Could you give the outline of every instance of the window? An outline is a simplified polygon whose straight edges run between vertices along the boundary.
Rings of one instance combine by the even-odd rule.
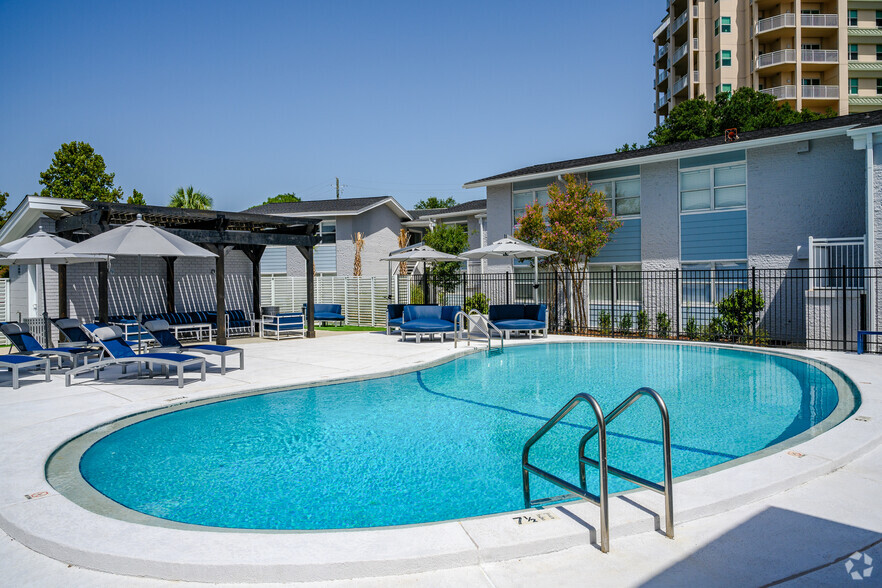
[[[737,165],[723,165],[707,168],[680,172],[680,193],[681,211],[684,212],[742,207],[746,205],[746,164]]]
[[[746,262],[711,262],[713,263],[682,264],[682,281],[683,315],[684,322],[691,318],[695,318],[700,325],[705,325],[713,318],[717,316],[717,304],[736,290],[748,288],[748,271]]]
[[[857,95],[859,86],[858,85],[858,79],[854,78],[849,78],[848,83],[848,93],[851,95]]]
[[[858,26],[858,19],[857,10],[848,10],[848,26],[853,27]]]
[[[642,297],[641,276],[641,265],[598,265],[590,264],[588,277],[589,287],[589,299],[592,304],[604,304],[609,305],[614,299],[617,305],[640,304]]]
[[[714,36],[718,36],[720,32],[720,21],[719,19],[715,19],[714,24]]]
[[[876,27],[878,28],[882,28],[882,11],[878,10],[877,10],[875,14]]]
[[[876,45],[876,60],[878,61],[882,61],[882,45]]]
[[[732,91],[732,84],[722,84],[715,87],[715,93],[714,91],[715,96],[724,93],[731,95]]]
[[[331,220],[329,221],[322,221],[320,224],[320,229],[319,233],[322,237],[322,243],[326,244],[329,243],[336,243],[336,220]]]
[[[731,50],[723,50],[719,53],[721,53],[721,62],[722,66],[731,66]]]
[[[605,180],[592,182],[592,189],[604,195],[607,207],[611,213],[617,216],[631,216],[640,214],[640,177],[633,178],[610,180]]]
[[[877,79],[876,82],[876,94],[878,95],[882,95],[882,79]]]
[[[820,79],[818,78],[802,78],[802,82],[801,80],[803,86],[819,86],[820,84]]]
[[[543,207],[547,205],[549,200],[547,187],[540,189],[519,191],[513,193],[513,226],[518,224],[518,219],[524,215],[527,207],[537,202],[541,203]]]
[[[801,49],[804,50],[820,50],[822,46],[818,43],[805,43],[801,45]]]
[[[720,31],[723,33],[731,33],[731,17],[720,17]]]
[[[800,14],[819,15],[820,13],[820,9],[802,9]]]
[[[721,63],[721,57],[720,52],[716,52],[714,56],[714,68],[716,69],[720,69]]]
[[[850,44],[848,47],[848,59],[852,61],[858,60],[858,45],[854,44]]]

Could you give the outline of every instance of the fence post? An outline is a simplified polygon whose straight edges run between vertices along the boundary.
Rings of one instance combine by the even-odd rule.
[[[275,279],[275,275],[270,275],[270,306],[276,306],[276,292]]]
[[[757,298],[756,279],[756,269],[754,265],[751,269],[751,281],[752,279],[751,291],[752,324],[752,332],[753,344],[755,347],[757,343],[756,334],[756,324],[757,320],[755,303]]]
[[[615,338],[616,328],[615,312],[616,298],[616,282],[615,278],[616,274],[616,269],[614,265],[610,272],[610,290],[611,308],[610,312],[611,322],[611,336]]]
[[[506,270],[506,304],[510,304],[511,279],[511,272]]]
[[[847,351],[847,294],[846,271],[846,267],[844,263],[841,268],[842,278],[842,342],[843,344],[842,351]]]
[[[680,337],[681,317],[681,298],[682,292],[680,284],[681,282],[681,268],[677,267],[675,275],[675,310],[676,338],[678,341]]]
[[[370,278],[371,282],[371,293],[370,316],[370,326],[375,326],[376,320],[376,278],[377,277],[373,276]]]

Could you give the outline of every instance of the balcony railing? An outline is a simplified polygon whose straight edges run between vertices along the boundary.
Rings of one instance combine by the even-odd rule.
[[[656,85],[660,84],[668,78],[668,71],[666,70],[660,70],[658,73],[656,81]]]
[[[669,94],[665,93],[660,95],[657,104],[655,105],[656,109],[660,109],[666,105],[669,99]]]
[[[801,25],[804,27],[816,27],[814,28],[838,27],[838,14],[801,14]]]
[[[813,50],[803,49],[801,57],[803,62],[816,63],[838,63],[838,50]]]
[[[754,35],[759,34],[773,30],[786,27],[795,27],[796,23],[795,13],[786,13],[760,20],[755,24]]]
[[[696,69],[693,73],[693,82],[695,83],[699,83],[700,81],[700,72],[697,70]]]
[[[673,54],[672,63],[676,63],[687,53],[688,49],[688,43],[684,43],[684,44],[676,48]]]
[[[686,87],[689,79],[688,75],[679,78],[675,81],[673,89],[673,94],[675,94],[681,90]]]
[[[763,93],[770,94],[779,100],[792,99],[796,99],[796,85],[785,85],[776,87],[759,90]]]
[[[684,11],[682,14],[675,19],[673,25],[670,30],[676,32],[683,24],[687,22],[689,16],[688,11]]]
[[[839,86],[817,85],[802,85],[802,94],[803,98],[826,99],[839,99]]]
[[[784,63],[795,63],[797,54],[796,50],[792,49],[786,49],[760,55],[756,58],[756,68],[758,69]]]
[[[662,45],[660,46],[659,46],[657,55],[655,60],[657,61],[659,60],[667,54],[668,49],[667,45]]]

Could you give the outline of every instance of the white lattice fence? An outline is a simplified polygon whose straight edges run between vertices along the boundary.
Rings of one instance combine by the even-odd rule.
[[[315,303],[341,304],[346,325],[384,327],[388,300],[388,279],[380,277],[347,277],[315,276]],[[278,306],[281,312],[298,312],[306,302],[306,278],[274,275],[261,277],[261,305],[266,306]]]
[[[10,303],[9,297],[10,291],[10,284],[8,278],[2,278],[0,281],[0,321],[6,322],[10,320],[10,309],[9,311]],[[0,344],[5,345],[9,344],[9,341],[0,333]]]

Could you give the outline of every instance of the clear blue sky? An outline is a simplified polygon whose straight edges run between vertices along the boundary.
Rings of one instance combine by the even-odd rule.
[[[128,197],[135,187],[153,204],[165,205],[176,187],[191,184],[214,198],[216,209],[241,210],[285,191],[309,200],[334,197],[334,178],[340,176],[344,197],[392,195],[408,208],[426,196],[453,196],[460,202],[484,197],[484,190],[461,190],[465,182],[532,164],[610,152],[625,142],[643,142],[654,123],[650,36],[665,12],[662,0],[596,1],[332,1],[78,1],[0,0],[0,190],[10,192],[10,205],[40,188],[39,177],[63,142],[88,141],[101,155]]]

